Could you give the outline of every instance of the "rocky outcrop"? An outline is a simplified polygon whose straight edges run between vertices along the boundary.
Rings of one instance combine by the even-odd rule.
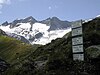
[[[7,70],[10,65],[6,62],[4,60],[0,59],[0,75],[4,74],[2,73],[5,72]]]
[[[36,22],[38,22],[31,16],[24,19],[21,19],[17,20],[17,19],[10,23],[8,24],[10,24],[10,28],[14,28],[14,27],[18,26],[18,23],[28,23],[28,21],[31,25],[35,23]]]
[[[41,23],[47,24],[47,25],[51,27],[47,30],[49,31],[58,29],[62,29],[67,28],[71,26],[71,22],[66,21],[62,21],[60,20],[56,17],[51,17],[53,18],[47,18],[47,19],[40,22]]]
[[[7,21],[3,23],[2,26],[6,26],[10,24],[8,23]]]
[[[93,45],[95,46],[91,46],[89,47],[85,50],[88,56],[88,58],[95,59],[99,59],[100,61],[100,45]]]
[[[0,35],[6,35],[6,33],[2,30],[0,28]]]
[[[12,33],[7,33],[7,37],[8,36],[12,38],[16,38],[18,40],[22,41],[22,42],[30,44],[30,42],[22,36]]]

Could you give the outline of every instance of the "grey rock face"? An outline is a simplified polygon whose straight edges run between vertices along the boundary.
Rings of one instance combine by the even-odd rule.
[[[0,29],[0,35],[7,35],[4,31]]]
[[[43,36],[43,34],[41,33],[39,33],[35,35],[35,39],[36,37],[37,39]]]
[[[38,22],[31,16],[29,17],[28,17],[24,19],[17,20],[17,19],[10,23],[8,24],[10,24],[10,28],[13,28],[18,26],[18,23],[28,23],[28,21],[31,25],[35,23],[36,22]]]
[[[43,23],[49,25],[51,27],[47,30],[49,31],[58,29],[62,29],[67,28],[71,26],[71,22],[66,21],[62,21],[60,20],[56,17],[51,17],[53,18],[47,18],[47,19],[40,22],[41,23]]]
[[[29,23],[33,24],[36,22],[38,22],[31,16],[29,17],[28,17],[22,20],[22,24],[23,23],[31,22]]]
[[[12,33],[10,33],[6,34],[10,37],[15,38],[18,40],[20,40],[26,43],[30,44],[30,42],[22,36]]]
[[[2,26],[7,26],[9,23],[7,21],[3,23]]]

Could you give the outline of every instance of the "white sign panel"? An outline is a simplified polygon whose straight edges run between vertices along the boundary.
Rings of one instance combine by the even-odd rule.
[[[73,29],[72,30],[72,36],[75,36],[83,34],[82,33],[82,27],[79,28]]]
[[[84,54],[73,54],[73,60],[79,60],[84,61]]]
[[[72,38],[72,45],[84,44],[83,43],[83,37],[74,37],[76,38]]]
[[[82,26],[82,20],[77,20],[79,21],[72,22],[72,28],[76,28]]]
[[[83,45],[79,45],[77,46],[72,46],[73,52],[73,53],[82,52],[83,52]]]

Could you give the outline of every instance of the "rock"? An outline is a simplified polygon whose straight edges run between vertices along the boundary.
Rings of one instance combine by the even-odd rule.
[[[93,45],[95,46],[91,46],[86,49],[86,52],[89,57],[89,58],[96,59],[94,58],[99,59],[100,59],[100,45]]]
[[[8,63],[1,59],[0,60],[0,75],[5,71],[8,69],[9,65]]]
[[[37,39],[42,37],[43,35],[43,34],[39,32],[39,33],[35,35],[35,39],[36,37]]]
[[[8,23],[7,21],[3,23],[2,26],[6,26],[10,24]]]
[[[29,23],[33,24],[38,21],[36,20],[31,16],[28,17],[22,20],[22,24],[23,23],[31,22]]]
[[[0,35],[6,35],[6,33],[2,30],[0,28]]]

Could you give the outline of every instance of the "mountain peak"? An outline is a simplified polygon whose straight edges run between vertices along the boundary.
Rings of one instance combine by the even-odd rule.
[[[24,19],[32,20],[35,19],[31,16],[30,16]]]
[[[23,20],[22,22],[24,23],[31,22],[32,24],[38,21],[36,20],[31,16],[30,16],[24,19]]]
[[[6,22],[2,23],[3,26],[7,26],[9,24],[6,20]]]
[[[51,18],[50,17],[45,20],[50,20]]]
[[[61,21],[56,17],[52,17],[51,19],[57,21]]]

